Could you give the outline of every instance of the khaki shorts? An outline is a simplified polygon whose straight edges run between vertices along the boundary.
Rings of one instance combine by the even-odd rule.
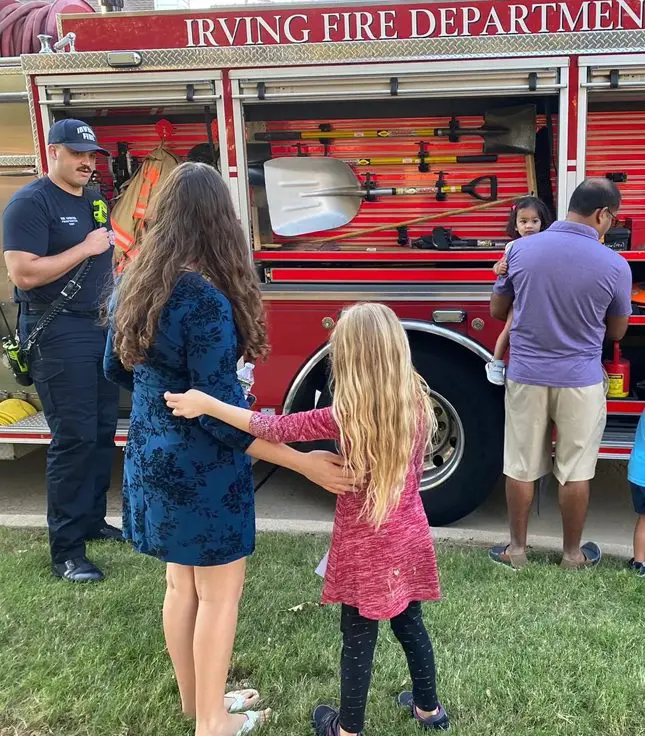
[[[603,383],[583,388],[553,388],[522,384],[507,380],[505,404],[506,408],[504,456],[504,475],[516,480],[531,482],[553,472],[560,485],[568,482],[589,480],[594,477],[598,454],[606,422],[606,407],[605,388]],[[557,428],[555,463],[552,462],[553,426]]]

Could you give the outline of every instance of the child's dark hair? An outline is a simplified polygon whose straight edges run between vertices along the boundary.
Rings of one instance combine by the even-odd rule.
[[[511,238],[518,238],[519,234],[516,227],[518,210],[531,208],[536,211],[541,222],[541,232],[552,224],[553,218],[550,211],[543,201],[536,197],[530,196],[526,196],[518,199],[513,203],[511,209],[506,227],[506,234]]]

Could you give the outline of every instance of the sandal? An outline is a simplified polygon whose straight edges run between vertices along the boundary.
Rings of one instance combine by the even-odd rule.
[[[253,689],[245,689],[228,692],[224,695],[225,699],[233,701],[226,709],[229,714],[236,714],[244,712],[248,710],[258,703],[260,699],[260,695],[258,691]]]
[[[637,562],[632,557],[627,564],[628,568],[636,573],[636,575],[641,577],[645,577],[645,563]]]
[[[314,710],[312,716],[312,723],[316,736],[339,736],[340,731],[339,714],[338,710],[328,705],[319,705]],[[361,734],[356,735],[361,736]]]
[[[240,729],[236,732],[235,736],[245,736],[264,724],[268,719],[268,714],[266,719],[262,718],[265,712],[252,711],[248,711],[242,714],[247,718]]]
[[[414,703],[413,697],[413,693],[409,691],[403,691],[397,698],[397,702],[399,706],[408,709],[415,720],[426,730],[449,730],[450,724],[448,716],[445,710],[441,704],[438,705],[438,710],[436,714],[429,717],[423,717],[419,715],[417,708]]]
[[[503,565],[508,569],[517,570],[528,565],[528,560],[525,552],[517,555],[508,553],[509,545],[501,545],[490,548],[488,554],[490,559],[494,562]]]
[[[561,562],[561,566],[563,569],[576,570],[589,568],[597,566],[601,560],[602,554],[601,548],[594,542],[587,542],[580,547],[585,559],[583,562],[577,562],[563,558]]]

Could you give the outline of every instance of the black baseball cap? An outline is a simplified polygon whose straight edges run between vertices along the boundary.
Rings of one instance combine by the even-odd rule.
[[[97,142],[96,136],[91,127],[81,120],[71,119],[64,119],[53,124],[49,131],[48,140],[48,144],[58,144],[63,145],[73,151],[80,152],[90,152],[94,151],[105,155],[109,155],[108,151],[100,147]]]

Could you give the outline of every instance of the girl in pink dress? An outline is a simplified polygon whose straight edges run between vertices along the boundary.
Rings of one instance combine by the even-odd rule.
[[[322,599],[324,604],[342,604],[341,710],[324,705],[316,707],[312,719],[317,736],[361,736],[380,619],[388,620],[407,657],[413,688],[399,695],[398,700],[424,728],[447,731],[450,722],[437,698],[433,648],[422,618],[421,602],[440,599],[438,574],[432,537],[419,493],[425,451],[437,425],[426,383],[414,370],[406,334],[393,311],[381,304],[357,304],[344,312],[331,338],[331,362],[334,391],[332,407],[290,415],[270,416],[231,406],[199,391],[164,395],[174,415],[192,418],[206,414],[274,443],[337,439],[347,468],[354,479],[355,491],[338,497]]]

